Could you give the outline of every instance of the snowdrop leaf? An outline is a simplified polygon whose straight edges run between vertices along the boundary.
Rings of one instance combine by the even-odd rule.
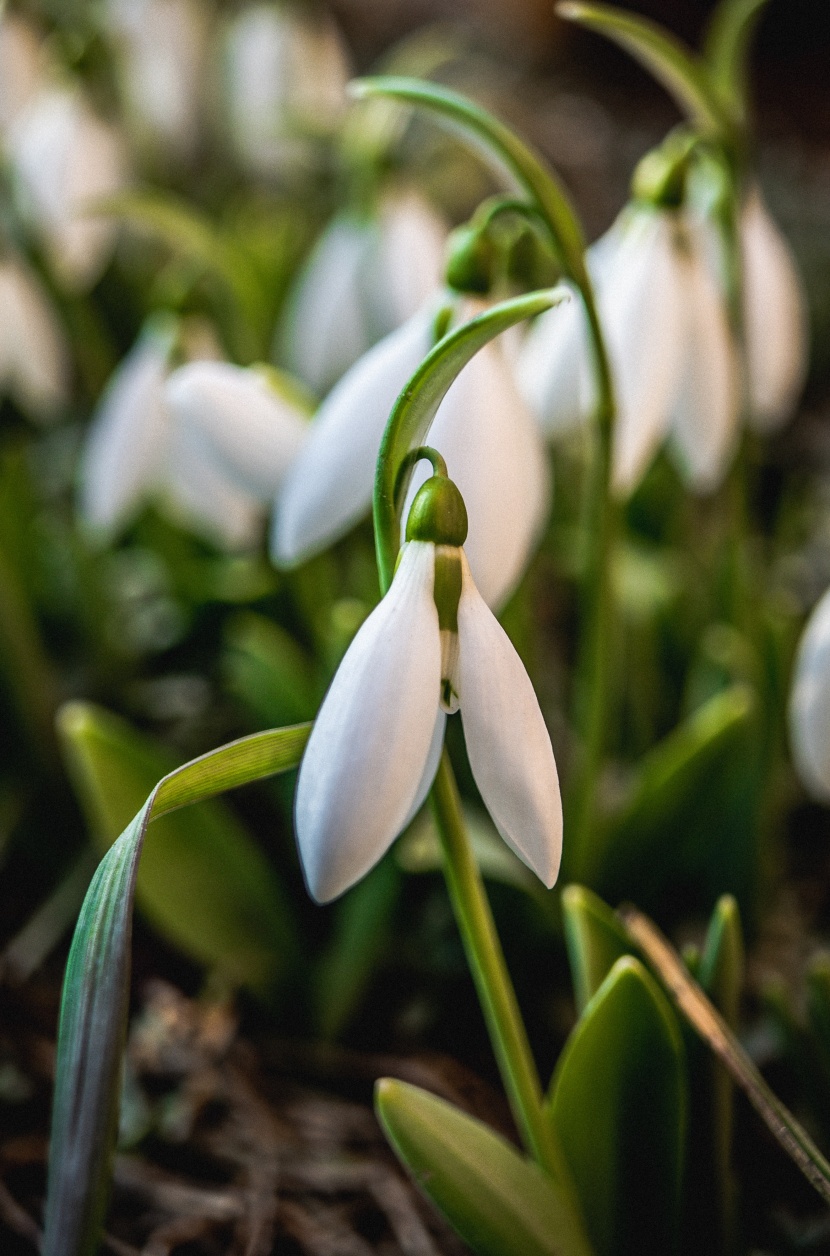
[[[747,53],[756,25],[769,0],[721,0],[714,10],[705,37],[704,54],[709,70],[711,82],[720,95],[725,107],[729,109],[738,122],[746,123],[748,110]]]
[[[320,696],[310,659],[286,630],[269,618],[248,611],[234,618],[227,630],[224,669],[230,688],[263,723],[270,725],[294,723],[310,719],[316,711]]]
[[[398,397],[389,419],[380,449],[374,497],[374,508],[379,570],[383,589],[389,588],[400,544],[399,506],[406,496],[408,478],[402,484],[399,479],[400,468],[410,450],[421,445],[441,403],[454,380],[475,354],[496,335],[524,319],[550,308],[568,296],[567,289],[558,288],[524,296],[497,305],[443,337],[422,362]]]
[[[43,1256],[92,1256],[96,1252],[107,1196],[118,1115],[118,1102],[129,993],[130,947],[133,896],[144,838],[151,821],[174,810],[215,796],[220,792],[297,766],[311,726],[303,725],[291,728],[274,729],[228,744],[168,773],[158,784],[102,860],[88,890],[77,925],[65,973],[59,1028]],[[62,728],[64,737],[78,743],[100,732],[103,748],[114,725],[98,720],[89,708],[75,705],[64,709]],[[133,785],[122,780],[119,796],[122,806]],[[118,745],[109,762],[118,765]]]
[[[379,1081],[376,1091],[376,1108],[380,1122],[394,1150],[426,1194],[478,1256],[590,1256],[591,1247],[565,1195],[542,1170],[484,1124],[441,1099],[415,1086],[388,1078]]]
[[[631,1252],[669,1252],[674,1250],[679,1216],[687,1101],[687,1083],[683,1043],[675,1015],[659,987],[636,957],[621,957],[585,1009],[560,1058],[551,1087],[550,1114],[577,1186],[591,1240],[600,1256]]]
[[[585,243],[578,217],[563,186],[539,156],[507,127],[479,106],[452,90],[413,78],[387,76],[354,80],[350,86],[351,94],[361,99],[383,96],[428,109],[440,116],[452,130],[459,132],[478,150],[497,173],[529,195],[550,228],[553,243],[567,273],[581,288],[587,283],[584,259]]]
[[[562,893],[562,913],[565,939],[578,1010],[582,1012],[602,984],[616,961],[631,952],[631,944],[612,909],[590,890],[580,885],[568,885]]]
[[[213,803],[197,812],[181,811],[158,822],[142,858],[137,880],[137,899],[142,912],[163,935],[194,958],[218,969],[229,980],[265,990],[277,975],[290,941],[289,914],[281,887],[264,856],[221,803]],[[61,709],[59,727],[65,758],[94,838],[102,853],[108,849],[159,779],[171,770],[167,754],[116,716],[90,704],[72,703]],[[160,801],[154,814],[162,814]]]
[[[722,133],[726,126],[720,103],[708,79],[704,66],[681,42],[654,22],[611,5],[573,2],[557,5],[557,11],[560,16],[604,35],[618,44],[657,78],[692,122],[707,132]]]

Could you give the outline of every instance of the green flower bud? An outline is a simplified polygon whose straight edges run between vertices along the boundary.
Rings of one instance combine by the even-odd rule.
[[[682,129],[669,135],[663,144],[647,153],[638,164],[633,175],[631,187],[633,197],[637,200],[665,208],[678,208],[684,203],[687,177],[691,155],[698,142],[697,136]]]
[[[409,513],[406,529],[406,539],[430,542],[436,545],[443,545],[459,548],[467,538],[468,526],[467,512],[462,496],[453,481],[443,475],[432,475],[416,494]]]
[[[464,224],[453,231],[448,239],[447,252],[446,281],[456,291],[480,294],[487,294],[491,289],[493,267],[495,259],[495,249],[486,231],[469,224]]]

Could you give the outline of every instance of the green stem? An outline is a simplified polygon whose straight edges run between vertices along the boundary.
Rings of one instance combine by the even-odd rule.
[[[453,770],[445,748],[431,794],[431,806],[443,849],[445,875],[449,894],[505,1087],[520,1134],[529,1153],[557,1180],[567,1182],[569,1176],[550,1125],[543,1112],[543,1097],[539,1079],[484,887],[465,826]]]

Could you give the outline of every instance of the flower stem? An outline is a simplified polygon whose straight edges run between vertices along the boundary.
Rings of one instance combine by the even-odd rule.
[[[431,794],[431,807],[443,850],[445,875],[449,894],[509,1101],[523,1142],[527,1150],[551,1176],[564,1183],[568,1182],[569,1174],[551,1127],[544,1113],[541,1086],[484,887],[465,826],[453,770],[445,748]]]

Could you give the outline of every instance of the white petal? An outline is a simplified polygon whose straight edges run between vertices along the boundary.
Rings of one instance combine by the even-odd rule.
[[[0,305],[2,324],[0,338],[3,342],[1,373],[6,377],[9,386],[22,408],[33,418],[46,419],[53,417],[57,408],[66,400],[69,370],[68,351],[62,327],[45,291],[32,271],[18,260],[10,259],[0,265]]]
[[[45,59],[40,38],[32,26],[21,17],[5,12],[0,19],[0,133],[5,133],[34,98],[43,83]]]
[[[413,802],[401,829],[407,828],[424,803],[435,779],[443,750],[446,727],[446,712],[439,707],[436,718],[429,750],[422,776]]]
[[[363,291],[364,273],[370,261],[376,230],[375,224],[342,217],[334,220],[320,238],[310,256],[288,301],[281,345],[282,355],[289,370],[304,380],[317,394],[322,395],[370,348],[374,338],[368,325]]]
[[[163,394],[170,347],[170,339],[151,333],[143,336],[121,363],[109,382],[96,410],[82,455],[80,469],[80,511],[85,523],[94,530],[109,535],[125,524],[159,483],[167,454],[169,417]]]
[[[438,619],[433,595],[434,547],[424,542],[407,545],[389,592],[360,629],[340,665],[318,715],[300,768],[295,805],[295,823],[300,856],[310,893],[319,903],[331,900],[355,883],[378,861],[401,830],[413,807],[434,737],[440,682],[440,653]]]
[[[275,393],[255,370],[244,369],[225,362],[191,362],[172,373],[165,388],[166,400],[175,422],[189,428],[194,437],[204,441],[209,454],[225,471],[230,481],[265,505],[270,503],[290,464],[297,455],[307,435],[308,423],[297,408]]]
[[[398,394],[430,348],[433,312],[431,307],[417,315],[366,353],[334,388],[313,419],[306,444],[290,468],[277,499],[272,538],[272,556],[278,565],[292,565],[323,549],[353,526],[370,508],[377,455],[387,420]]]
[[[744,295],[744,315],[749,401],[749,422],[759,431],[773,431],[792,414],[805,380],[808,361],[808,340],[806,302],[801,280],[789,246],[766,209],[758,191],[754,190],[746,199],[741,219],[741,236]]]
[[[459,676],[462,721],[471,769],[483,800],[503,839],[549,888],[555,883],[559,868],[562,842],[562,810],[558,776],[549,736],[531,682],[516,651],[476,589],[465,562],[458,616],[460,645]]]
[[[690,225],[687,235],[690,251],[683,257],[682,266],[685,276],[685,297],[688,321],[688,334],[684,365],[671,417],[672,442],[679,459],[682,474],[696,492],[707,493],[718,487],[724,477],[737,440],[741,408],[741,383],[740,366],[734,339],[729,325],[725,300],[706,261],[705,241],[700,238],[701,227]]]
[[[546,449],[536,423],[521,398],[499,345],[490,343],[477,353],[451,386],[428,433],[427,441],[444,455],[450,477],[456,482],[467,507],[469,529],[465,549],[476,585],[488,605],[501,607],[520,581],[548,515],[550,504],[550,475]],[[404,519],[415,492],[430,474],[424,463],[416,469],[404,510]]]
[[[188,427],[176,426],[172,430],[169,450],[165,465],[165,496],[169,510],[179,523],[226,551],[244,551],[257,547],[261,541],[264,519],[263,507],[252,494],[241,489],[230,478],[198,434]]]
[[[789,712],[790,737],[795,767],[802,782],[810,794],[822,801],[830,802],[830,590],[823,595],[810,616],[797,653]]]
[[[516,370],[520,392],[548,437],[555,438],[581,425],[591,413],[590,356],[587,325],[581,301],[575,292],[569,301],[540,315],[533,324],[521,348]]]
[[[671,405],[676,395],[685,342],[685,316],[683,278],[674,238],[675,226],[670,214],[656,211],[643,211],[628,218],[627,231],[601,281],[598,304],[612,365],[617,405],[613,462],[613,482],[616,493],[624,496],[635,488],[667,431]]]
[[[372,291],[367,295],[379,305],[378,320],[384,334],[395,329],[417,312],[443,282],[444,257],[448,228],[438,214],[418,192],[410,191],[388,194],[381,203],[379,214],[379,231],[371,272]]]

